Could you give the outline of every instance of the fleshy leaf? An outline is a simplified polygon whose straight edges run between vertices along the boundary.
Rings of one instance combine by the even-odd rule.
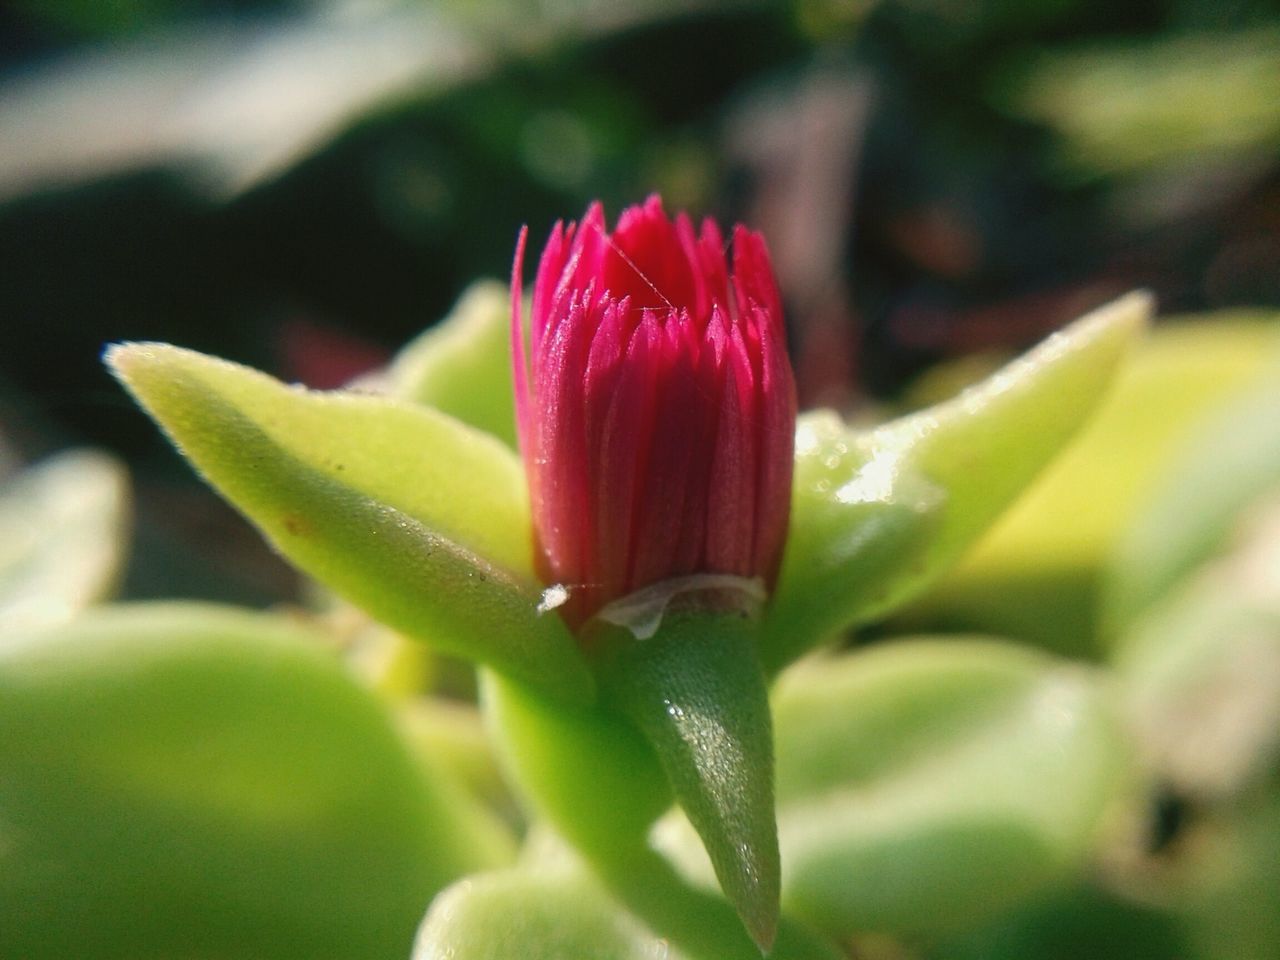
[[[403,735],[410,744],[431,758],[434,764],[444,769],[486,807],[518,822],[519,812],[507,784],[501,774],[491,740],[487,735],[479,712],[473,703],[436,696],[416,696],[397,703],[397,714]]]
[[[624,855],[644,838],[651,824],[671,803],[671,792],[655,755],[637,731],[627,721],[596,706],[573,706],[552,700],[527,687],[486,670],[482,675],[482,701],[487,716],[500,735],[496,739],[500,754],[514,781],[522,788],[528,805],[593,862]]]
[[[1129,622],[1226,543],[1241,512],[1269,491],[1280,491],[1280,363],[1219,408],[1186,439],[1181,453],[1165,469],[1134,522],[1120,536],[1110,562],[1102,594],[1104,622],[1113,630]]]
[[[959,563],[909,609],[900,612],[900,627],[918,630],[940,625],[1013,635],[1074,655],[1101,656],[1107,647],[1098,615],[1103,576],[1118,542],[1162,480],[1163,473],[1189,439],[1189,428],[1280,361],[1280,326],[1275,313],[1223,312],[1202,320],[1176,319],[1156,326],[1120,370],[1109,393],[1078,437]]]
[[[1151,297],[1136,292],[1088,315],[954,399],[869,432],[852,431],[830,412],[807,416],[799,423],[791,531],[781,575],[768,615],[763,656],[767,666],[775,670],[843,628],[879,616],[921,590],[959,556],[1019,494],[1085,422],[1151,311]]]
[[[0,634],[66,622],[94,602],[111,593],[119,577],[128,541],[129,485],[126,469],[114,458],[102,452],[80,450],[61,453],[17,476],[0,490]]]
[[[644,928],[614,901],[584,870],[558,866],[550,869],[537,865],[471,877],[445,891],[433,903],[418,934],[412,960],[630,960],[681,960],[682,956]]]
[[[459,790],[425,769],[396,736],[384,707],[322,650],[325,639],[276,617],[199,603],[102,608],[54,630],[8,635],[0,654],[0,956],[39,960],[77,956],[158,960],[186,956],[359,960],[406,955],[423,908],[434,892],[464,873],[502,863]]]
[[[1209,960],[1189,944],[1184,922],[1166,909],[1121,897],[1111,892],[1081,884],[997,917],[981,928],[967,932],[927,953],[928,960],[1048,960],[1052,958],[1092,958],[1096,960]],[[1238,954],[1227,951],[1216,955],[1241,960]]]
[[[783,908],[838,937],[869,930],[917,939],[962,929],[1013,905],[1080,868],[1106,808],[1117,794],[1123,750],[1097,677],[1086,669],[997,641],[907,641],[801,665],[780,679],[774,698],[778,759],[779,829],[784,865]]]
[[[537,613],[540,591],[530,572],[529,520],[520,466],[512,453],[493,440],[440,413],[384,398],[293,389],[257,371],[168,345],[134,344],[111,348],[107,360],[123,382],[209,482],[258,526],[274,546],[299,568],[392,627],[446,651],[486,663],[560,695],[579,699],[589,696],[591,677],[568,631],[557,617]]]
[[[511,298],[507,286],[488,279],[470,285],[445,319],[423,333],[400,351],[387,373],[394,395],[433,407],[485,432],[489,432],[512,448],[516,447],[510,349]]]
[[[766,951],[777,933],[780,873],[773,795],[772,735],[766,683],[755,652],[754,623],[738,615],[686,614],[668,615],[654,638],[625,643],[605,671],[609,702],[617,705],[634,723],[654,749],[681,806],[701,836],[726,896],[736,907],[753,938]]]
[[[508,768],[532,808],[572,844],[615,896],[650,928],[696,960],[759,960],[761,950],[751,939],[734,909],[720,894],[690,886],[647,843],[651,825],[670,804],[672,791],[653,751],[630,723],[598,706],[584,709],[553,701],[489,670],[482,672],[482,688],[487,715],[500,735],[498,741]],[[840,952],[804,926],[783,916],[771,957],[775,960],[839,960]]]
[[[1210,802],[1233,798],[1280,765],[1280,487],[1275,487],[1269,496],[1241,518],[1234,549],[1200,568],[1154,605],[1118,640],[1115,656],[1118,691],[1130,729],[1148,765],[1183,796]]]

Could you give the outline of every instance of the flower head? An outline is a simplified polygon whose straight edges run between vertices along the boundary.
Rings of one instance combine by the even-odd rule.
[[[773,584],[788,526],[796,411],[795,386],[786,352],[781,303],[764,239],[741,225],[733,228],[731,272],[719,227],[708,218],[697,231],[684,213],[671,222],[656,195],[624,211],[614,232],[607,231],[601,206],[593,203],[580,223],[555,224],[539,261],[527,334],[520,307],[525,234],[521,233],[513,269],[513,355],[518,433],[529,480],[538,570],[547,582],[567,585],[571,598],[565,614],[572,620],[586,619],[610,601],[664,580],[702,573],[729,574]]]

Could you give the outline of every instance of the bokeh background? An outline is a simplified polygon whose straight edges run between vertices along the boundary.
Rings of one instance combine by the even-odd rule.
[[[785,288],[803,402],[847,409],[898,395],[919,371],[942,358],[1016,350],[1125,288],[1151,287],[1165,312],[1280,304],[1280,4],[1213,0],[987,0],[800,0],[792,3],[644,0],[410,0],[16,0],[0,13],[0,429],[11,464],[81,443],[116,449],[134,465],[139,526],[125,596],[195,596],[263,603],[291,592],[292,577],[187,471],[99,367],[104,342],[159,338],[259,366],[291,380],[331,387],[374,365],[444,313],[472,278],[505,275],[519,224],[538,234],[598,196],[612,213],[658,189],[671,206],[751,221],[769,236]]]
[[[874,870],[850,877],[902,907],[901,924],[847,945],[859,960],[1145,960],[1273,960],[1280,942],[1280,85],[1280,3],[1237,0],[694,0],[10,0],[0,14],[0,631],[63,622],[102,597],[221,599],[325,623],[353,672],[415,719],[415,740],[441,753],[512,828],[524,824],[485,747],[469,668],[433,656],[316,595],[187,466],[100,366],[105,343],[156,338],[232,359],[314,387],[334,387],[378,367],[444,315],[477,278],[505,278],[520,225],[540,236],[599,197],[611,214],[659,190],[669,207],[750,223],[767,234],[783,287],[802,406],[828,405],[865,424],[949,395],[1082,313],[1138,286],[1155,292],[1162,326],[1136,354],[1088,429],[957,569],[889,621],[862,628],[853,643],[920,633],[980,631],[1066,655],[1053,669],[1091,678],[1125,715],[1128,796],[1056,887],[966,922],[958,939],[909,946],[932,917],[921,888],[958,914],[988,893],[959,871],[954,889],[904,868],[899,901]],[[133,806],[103,817],[101,788],[79,790],[76,746],[102,732],[101,757],[148,738],[171,707],[161,682],[159,707],[123,684],[119,708],[100,709],[74,685],[18,737],[0,716],[0,761],[26,763],[34,821],[97,867],[76,872],[81,889],[49,882],[48,917],[22,915],[52,956],[65,954],[45,933],[114,939],[108,919],[145,941],[115,865],[150,858],[155,824]],[[969,753],[1027,783],[1010,793],[1051,837],[1090,783],[1041,742],[1035,715],[1004,711]],[[340,783],[361,787],[367,747],[330,751],[348,721],[325,707],[273,741],[274,693],[215,676],[206,724],[226,716],[220,690],[260,692],[223,758],[266,756],[288,776],[305,740]],[[948,714],[951,692],[911,681],[849,721],[849,730],[898,763],[892,736],[913,737],[912,710],[935,706],[939,758],[976,735]],[[370,887],[351,859],[363,842],[345,826],[315,838],[330,875],[290,849],[273,861],[247,842],[245,858],[277,864],[305,898],[313,877]],[[132,907],[198,941],[182,888],[147,872]],[[157,784],[225,776],[179,734]],[[370,875],[401,894],[398,939],[418,921],[425,900],[374,860]],[[174,842],[151,859],[196,866],[181,798]],[[955,775],[1000,809],[1002,784],[979,762]],[[30,876],[0,876],[0,935]],[[934,849],[905,828],[893,864]],[[284,911],[262,927],[298,956]],[[72,455],[27,473],[21,469],[69,447],[113,452]],[[208,929],[257,935],[233,912]],[[256,632],[227,612],[210,630]],[[946,810],[946,778],[920,787]],[[328,936],[307,909],[302,930],[319,943]],[[89,906],[69,925],[64,899]],[[97,855],[80,835],[109,837]]]

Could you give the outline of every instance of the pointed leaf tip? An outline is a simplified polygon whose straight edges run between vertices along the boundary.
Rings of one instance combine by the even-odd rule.
[[[769,671],[776,671],[842,629],[889,613],[932,583],[1012,504],[1091,416],[1129,350],[1148,323],[1154,303],[1151,294],[1137,290],[1089,313],[953,399],[867,431],[850,429],[834,412],[818,411],[801,418],[798,428],[791,526],[780,578],[768,611],[761,654]]]
[[[681,806],[702,839],[723,890],[754,941],[766,953],[772,946],[779,922],[780,866],[774,809],[772,733],[765,679],[755,652],[754,622],[739,616],[684,614],[667,617],[653,639],[623,644],[603,671],[610,698],[642,733],[656,753]]]
[[[481,661],[552,694],[579,701],[590,700],[594,683],[572,637],[558,618],[538,615],[539,587],[530,574],[529,520],[520,465],[513,453],[496,441],[436,411],[376,396],[316,392],[286,385],[258,371],[165,344],[137,343],[111,347],[104,356],[110,368],[210,484],[259,527],[268,540],[296,566],[394,628],[457,655]]]

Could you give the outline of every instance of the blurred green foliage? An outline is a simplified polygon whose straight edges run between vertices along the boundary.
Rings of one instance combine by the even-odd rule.
[[[185,472],[104,378],[95,361],[103,341],[163,338],[260,366],[285,379],[337,386],[416,336],[379,384],[511,444],[503,285],[517,228],[537,236],[595,198],[614,210],[658,188],[672,205],[751,219],[772,242],[789,299],[791,332],[804,396],[842,408],[807,421],[829,446],[811,449],[799,475],[866,482],[867,451],[917,372],[953,360],[917,391],[929,404],[995,371],[1005,357],[1123,289],[1151,287],[1166,313],[1106,394],[1101,360],[1119,363],[1119,339],[1003,406],[994,382],[952,403],[954,442],[921,443],[898,499],[952,487],[970,508],[900,517],[800,503],[793,551],[806,556],[771,629],[784,916],[776,956],[894,960],[1271,960],[1280,944],[1280,608],[1276,499],[1277,306],[1280,303],[1280,7],[1213,0],[338,3],[269,0],[27,0],[0,11],[0,468],[85,441],[127,455],[137,492],[134,550],[123,470],[110,455],[70,453],[18,474],[0,492],[0,954],[22,957],[404,957],[425,910],[417,960],[759,955],[722,899],[701,842],[677,813],[652,746],[625,724],[586,703],[584,676],[557,622],[501,615],[529,611],[514,457],[453,420],[419,411],[398,417],[364,466],[343,456],[379,439],[361,412],[186,353],[138,391],[169,407],[171,432],[288,556],[403,630],[403,635],[324,595],[267,614],[191,605],[101,606],[114,593],[297,603],[295,583]],[[534,687],[491,676],[488,731],[466,668],[417,640],[513,669]],[[954,568],[933,582],[1098,403],[1075,441]],[[288,508],[301,487],[334,523],[300,552]],[[519,577],[476,587],[477,551],[503,556]],[[483,594],[489,629],[467,636],[474,597]],[[781,670],[816,642],[845,649]],[[548,820],[595,864],[541,835]],[[417,566],[398,563],[387,541],[420,548]]]

